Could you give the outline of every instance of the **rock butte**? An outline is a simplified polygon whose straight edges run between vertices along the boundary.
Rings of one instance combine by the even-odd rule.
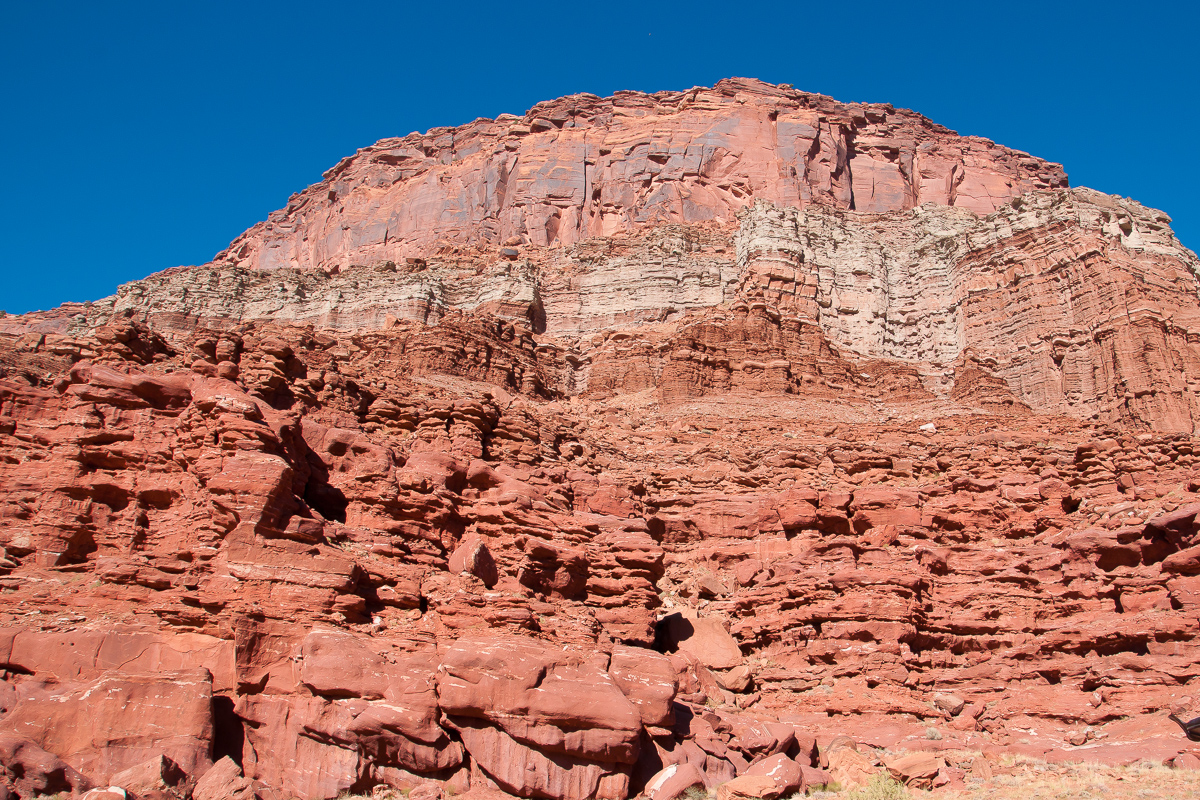
[[[698,785],[724,798],[777,797],[832,779],[849,786],[884,771],[914,786],[953,787],[991,767],[947,755],[962,750],[1105,762],[1196,761],[1167,712],[1200,709],[1200,467],[1194,438],[1200,369],[1200,266],[1157,210],[1067,184],[1062,168],[883,105],[847,104],[745,79],[682,92],[565,97],[512,116],[382,141],[347,158],[204,266],[169,269],[96,302],[0,320],[0,797],[117,786],[137,797],[327,798],[389,786],[422,800],[463,792],[572,800],[670,797]]]

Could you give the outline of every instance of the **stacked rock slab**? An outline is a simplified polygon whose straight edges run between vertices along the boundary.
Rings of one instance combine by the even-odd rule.
[[[1195,310],[1200,262],[1171,235],[1166,216],[1131,201],[1078,189],[1029,194],[982,218],[965,208],[930,205],[870,215],[816,204],[800,210],[757,201],[726,228],[671,225],[615,239],[587,240],[569,248],[532,249],[518,265],[477,252],[400,267],[390,262],[338,272],[205,267],[154,275],[74,314],[5,323],[10,331],[76,338],[115,320],[134,318],[172,336],[187,338],[198,329],[231,331],[250,322],[283,319],[318,330],[365,332],[403,327],[408,332],[401,357],[415,370],[447,368],[443,361],[462,355],[474,377],[542,396],[598,395],[654,389],[666,403],[731,390],[836,394],[847,385],[990,405],[1022,404],[1031,410],[1144,429],[1191,431],[1194,427],[1200,318]],[[519,343],[520,360],[499,360],[479,321],[494,318],[500,339]],[[448,342],[429,338],[429,325],[467,314]],[[841,353],[865,363],[851,371]]]
[[[728,797],[788,796],[806,785],[891,773],[920,788],[962,780],[952,757],[877,755],[874,749],[981,748],[1075,760],[1188,759],[1168,712],[1197,706],[1200,588],[1200,468],[1194,439],[1200,299],[1197,258],[1175,240],[1162,213],[1065,183],[1060,168],[886,106],[854,105],[738,79],[685,93],[562,98],[513,117],[382,142],[349,158],[206,266],[168,270],[90,304],[0,320],[0,786],[16,797],[125,783],[167,796],[324,797],[388,786],[430,796],[475,790],[563,800],[661,798],[698,786]]]

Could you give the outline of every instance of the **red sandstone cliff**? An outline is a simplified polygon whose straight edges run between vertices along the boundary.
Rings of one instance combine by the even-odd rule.
[[[382,142],[349,158],[207,266],[167,271],[94,303],[0,321],[0,785],[14,797],[116,783],[143,797],[331,797],[376,786],[412,789],[420,797],[499,791],[525,797],[667,800],[695,783],[735,796],[773,797],[831,777],[850,786],[883,766],[915,785],[954,785],[985,767],[957,757],[876,755],[876,749],[984,749],[1108,762],[1180,756],[1187,744],[1164,714],[1195,704],[1200,593],[1200,465],[1194,448],[1200,297],[1196,257],[1172,237],[1166,216],[1136,203],[1066,186],[1059,168],[883,106],[858,106],[737,79],[679,94],[563,98],[516,117]]]
[[[758,198],[791,208],[818,205],[869,212],[901,210],[932,202],[987,214],[1023,192],[1067,186],[1060,166],[972,137],[962,137],[912,112],[877,104],[842,104],[821,96],[745,79],[729,79],[714,87],[653,94],[622,92],[610,98],[576,95],[537,105],[522,117],[510,116],[381,141],[345,159],[264,222],[250,229],[214,259],[214,264],[263,269],[286,267],[325,268],[425,256],[449,246],[568,246],[588,237],[624,234],[666,223],[732,223],[736,211]]]

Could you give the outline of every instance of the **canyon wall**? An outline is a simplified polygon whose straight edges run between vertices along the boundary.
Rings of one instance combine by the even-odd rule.
[[[1078,189],[1025,194],[984,217],[960,208],[929,204],[903,211],[864,213],[817,205],[795,210],[760,201],[739,211],[734,224],[723,227],[666,225],[632,236],[587,239],[567,248],[539,249],[519,257],[443,256],[332,270],[258,270],[210,266],[172,270],[123,286],[115,296],[91,304],[75,317],[55,316],[39,325],[13,320],[8,329],[80,334],[121,316],[143,321],[168,335],[185,337],[198,328],[229,329],[269,319],[339,331],[381,330],[405,320],[431,325],[455,313],[493,315],[562,367],[543,384],[548,393],[567,395],[630,388],[624,376],[614,383],[611,370],[637,369],[639,388],[656,388],[667,401],[737,386],[745,369],[778,373],[766,383],[776,391],[801,391],[812,362],[826,346],[860,360],[887,362],[917,374],[926,393],[947,398],[956,390],[955,370],[970,362],[1032,411],[1176,432],[1194,430],[1200,333],[1200,261],[1173,237],[1167,216],[1132,201]],[[731,351],[724,331],[740,330],[749,316],[763,323]]]
[[[1061,168],[886,106],[850,104],[739,78],[689,92],[566,97],[513,116],[378,143],[345,160],[207,265],[166,270],[95,301],[0,321],[0,799],[117,785],[136,798],[333,798],[349,791],[434,800],[449,796],[669,800],[695,786],[732,798],[781,797],[818,784],[862,785],[881,769],[917,788],[960,788],[991,776],[996,754],[1111,763],[1196,757],[1166,714],[1200,709],[1200,475],[1195,408],[1200,369],[1200,263],[1171,233],[1167,216],[1132,201],[1066,185]]]
[[[823,205],[869,212],[908,209],[928,202],[988,213],[1026,191],[1067,186],[1061,167],[976,137],[960,137],[914,113],[881,104],[849,104],[753,80],[729,79],[714,87],[653,94],[622,92],[608,98],[576,95],[537,105],[522,117],[508,116],[378,142],[337,163],[320,182],[293,196],[287,206],[236,239],[213,263],[255,269],[340,267],[423,256],[453,247],[569,246],[584,238],[624,234],[666,223],[732,222],[737,210],[760,198],[783,206]]]

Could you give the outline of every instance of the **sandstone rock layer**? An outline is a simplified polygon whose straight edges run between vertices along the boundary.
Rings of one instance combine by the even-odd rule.
[[[345,159],[325,174],[323,181],[292,197],[287,207],[234,241],[213,263],[257,269],[334,267],[425,255],[437,245],[569,246],[591,236],[608,236],[671,222],[732,221],[734,212],[755,197],[788,206],[817,204],[868,212],[900,210],[931,202],[987,213],[1026,191],[1066,186],[1066,176],[1058,166],[974,137],[960,137],[912,112],[877,104],[842,104],[825,97],[743,79],[731,79],[713,87],[653,95],[625,91],[607,99],[578,94],[535,106],[523,118],[510,116],[381,141]]]
[[[1200,379],[1200,268],[1159,211],[1066,184],[1060,168],[886,106],[849,105],[748,80],[683,93],[562,98],[515,117],[385,141],[356,153],[206,266],[168,270],[90,304],[0,320],[0,790],[14,796],[112,786],[157,797],[326,798],[388,786],[429,800],[465,791],[568,800],[670,797],[697,786],[727,797],[779,797],[832,779],[854,786],[886,772],[920,789],[962,783],[963,770],[935,751],[985,749],[1058,759],[1188,763],[1187,744],[1166,714],[1199,707],[1200,479],[1194,406]]]

